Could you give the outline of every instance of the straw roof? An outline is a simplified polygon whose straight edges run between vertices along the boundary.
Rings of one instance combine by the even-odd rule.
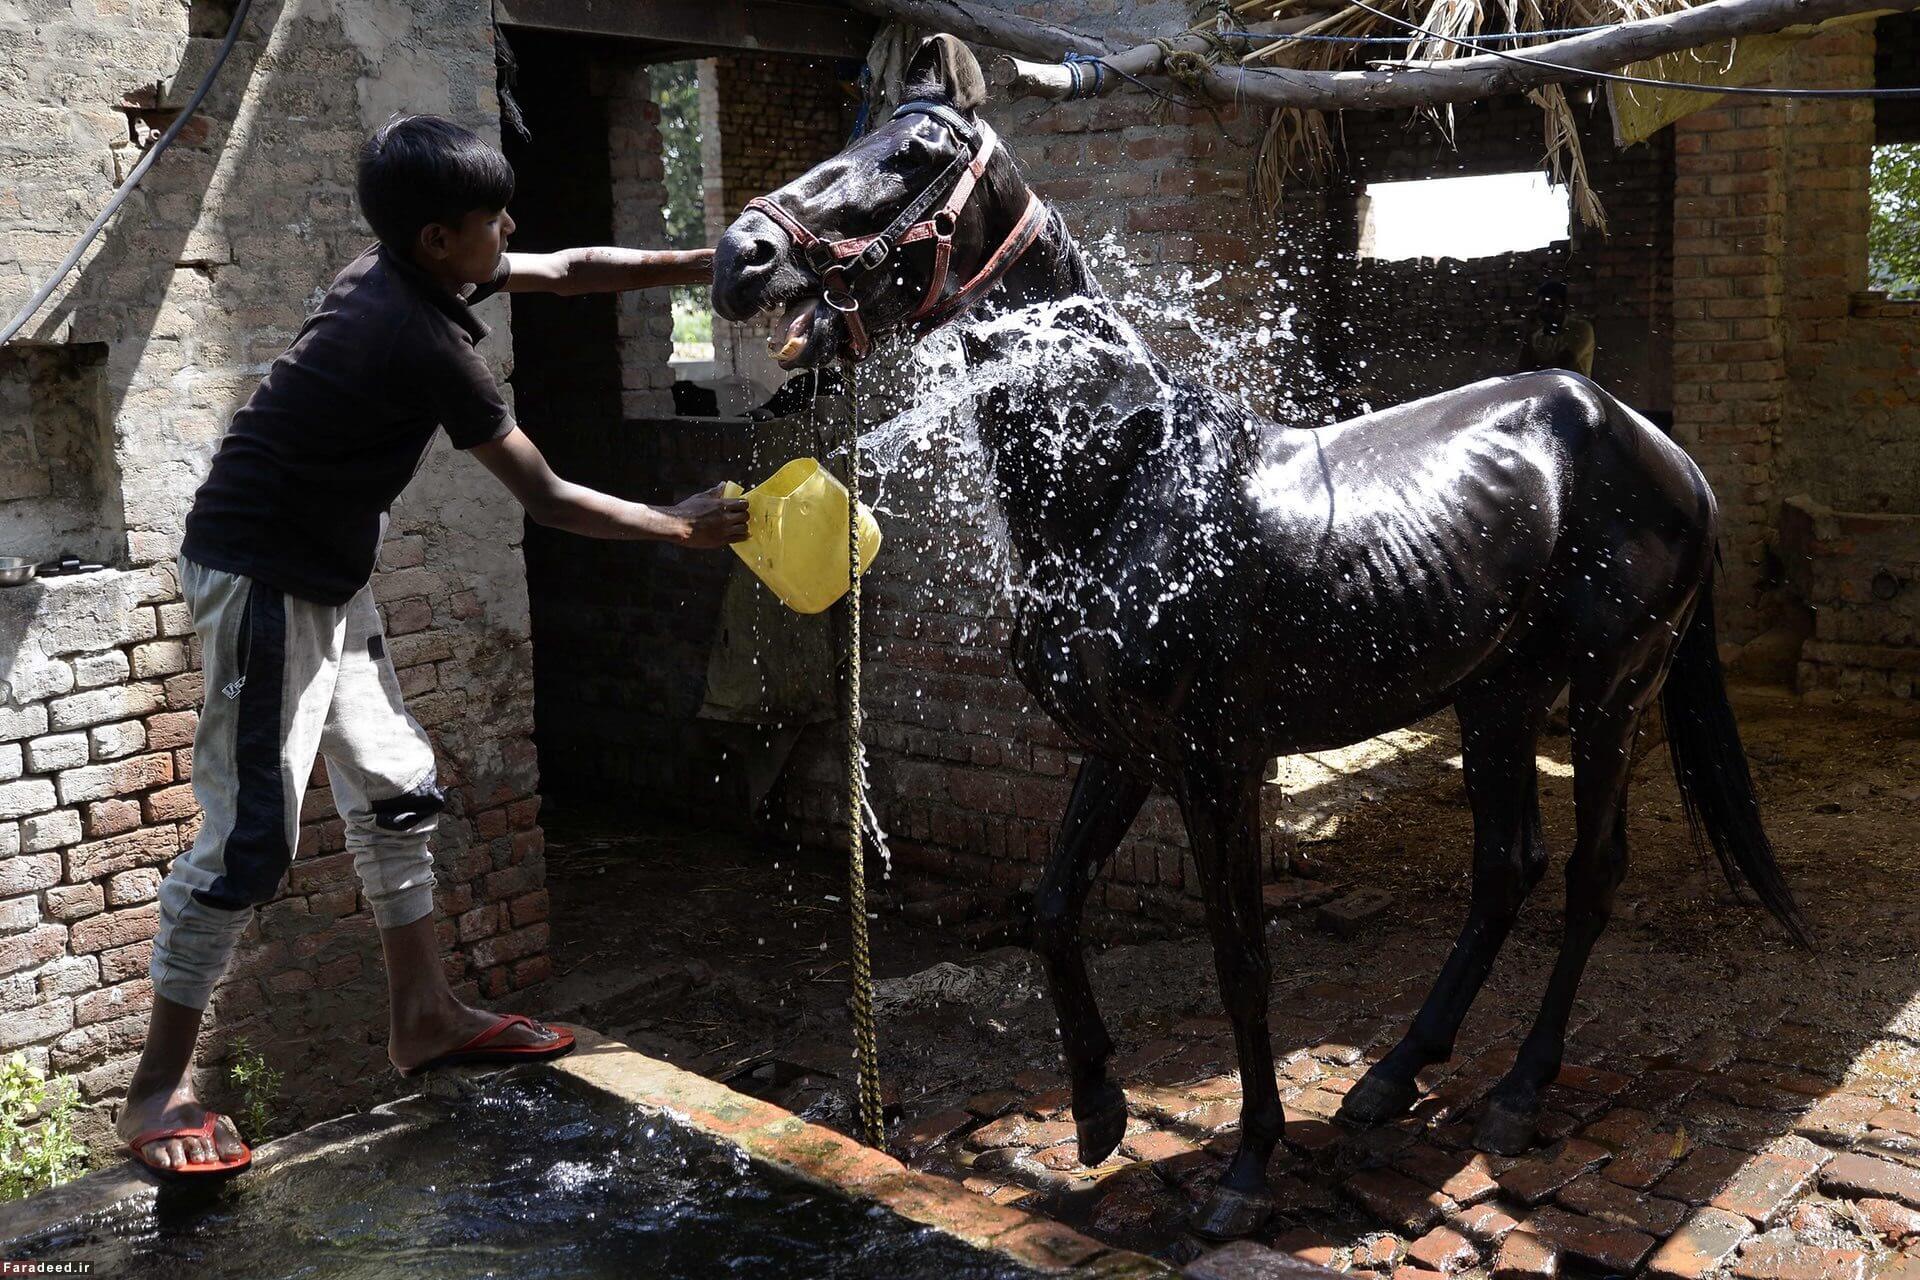
[[[1414,60],[1444,61],[1485,51],[1451,41],[1499,34],[1543,32],[1631,21],[1686,6],[1675,0],[1368,0],[1366,9],[1336,0],[1214,0],[1191,31],[1214,36],[1207,60],[1321,71],[1366,69],[1370,64]],[[1275,110],[1263,139],[1255,171],[1257,193],[1269,206],[1276,205],[1286,184],[1296,176],[1323,175],[1339,161],[1333,135],[1322,112],[1304,109]],[[1576,121],[1560,85],[1528,92],[1543,116],[1543,168],[1571,188],[1576,210],[1584,223],[1604,229],[1604,215],[1588,181]],[[1502,42],[1491,47],[1519,52],[1553,37]],[[1415,24],[1433,35],[1413,34],[1367,8]],[[1451,128],[1451,107],[1430,112],[1443,128]],[[1342,37],[1342,43],[1310,37]]]

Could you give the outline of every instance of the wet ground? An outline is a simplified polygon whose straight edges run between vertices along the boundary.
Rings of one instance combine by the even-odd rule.
[[[743,1151],[644,1109],[621,1103],[556,1072],[532,1071],[493,1080],[483,1090],[454,1084],[343,1123],[363,1129],[358,1138],[322,1139],[343,1122],[308,1130],[292,1141],[309,1149],[291,1154],[275,1143],[236,1194],[198,1194],[194,1187],[130,1196],[5,1244],[7,1264],[92,1268],[83,1273],[160,1280],[367,1280],[372,1277],[448,1280],[500,1275],[526,1280],[785,1280],[803,1274],[813,1280],[1038,1280],[1037,1272],[896,1216],[753,1165]]]
[[[1662,750],[1647,751],[1636,768],[1630,835],[1634,865],[1583,987],[1562,1081],[1552,1088],[1542,1147],[1517,1161],[1475,1154],[1468,1141],[1479,1095],[1501,1073],[1536,1006],[1559,936],[1558,876],[1535,892],[1463,1034],[1455,1061],[1422,1077],[1429,1092],[1412,1119],[1366,1132],[1330,1122],[1342,1093],[1403,1031],[1464,915],[1469,827],[1450,722],[1438,718],[1345,784],[1346,809],[1303,854],[1298,877],[1272,886],[1273,1036],[1290,1123],[1271,1172],[1282,1206],[1262,1242],[1343,1269],[1387,1275],[1709,1275],[1920,1279],[1920,715],[1804,705],[1782,693],[1751,689],[1737,698],[1754,773],[1782,864],[1817,930],[1823,950],[1807,958],[1757,909],[1738,903],[1690,843]],[[883,1061],[897,1153],[1000,1201],[1043,1210],[1107,1241],[1184,1263],[1201,1249],[1183,1230],[1185,1208],[1231,1150],[1239,1090],[1204,937],[1180,923],[1109,921],[1090,965],[1133,1105],[1128,1141],[1097,1170],[1077,1167],[1050,1007],[1036,966],[986,903],[965,894],[915,903],[883,890],[874,923]],[[839,1128],[851,1128],[843,867],[833,858],[735,836],[621,829],[619,822],[551,815],[556,1016],[567,1016]],[[1564,736],[1543,741],[1543,801],[1554,849],[1567,847],[1571,821]]]

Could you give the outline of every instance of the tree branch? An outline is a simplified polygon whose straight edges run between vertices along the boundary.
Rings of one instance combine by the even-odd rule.
[[[1559,70],[1485,54],[1425,62],[1388,70],[1334,72],[1218,64],[1184,81],[1216,101],[1325,110],[1407,108],[1460,102],[1581,79],[1581,72],[1613,70],[1646,59],[1747,36],[1871,12],[1905,12],[1920,8],[1920,0],[1710,0],[1694,7],[1514,51],[1567,69]],[[1163,48],[1152,43],[1113,53],[1097,47],[1093,38],[1047,24],[977,8],[963,0],[849,0],[857,9],[955,33],[971,41],[1050,60],[1070,51],[1102,55],[1110,68],[1136,77],[1163,74]],[[1057,62],[1037,62],[1015,57],[1000,83],[1015,96],[1068,97],[1073,91],[1073,74]],[[1209,43],[1199,35],[1183,34],[1165,42],[1173,49],[1205,54]],[[1120,74],[1101,76],[1102,96],[1133,86]]]

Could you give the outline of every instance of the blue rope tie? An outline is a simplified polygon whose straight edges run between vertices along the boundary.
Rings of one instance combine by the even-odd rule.
[[[1101,93],[1106,66],[1100,57],[1073,52],[1064,55],[1063,61],[1071,73],[1073,85],[1068,97],[1072,99],[1087,96],[1098,97]],[[1089,65],[1093,68],[1093,83],[1090,91],[1086,89],[1082,67]]]

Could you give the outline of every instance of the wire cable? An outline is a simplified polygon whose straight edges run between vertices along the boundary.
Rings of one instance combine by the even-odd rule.
[[[1410,36],[1345,36],[1230,30],[1208,31],[1204,34],[1230,38],[1258,39],[1278,43],[1293,42],[1368,45],[1399,45],[1409,43]],[[1557,38],[1608,30],[1619,23],[1590,26],[1483,34],[1458,37],[1459,42],[1477,47],[1483,43],[1551,37]]]
[[[158,157],[169,147],[206,97],[233,48],[253,0],[238,0],[228,31],[211,65],[188,102],[154,144],[148,148],[77,242],[50,276],[0,332],[0,346],[14,339],[50,297],[79,261],[98,234],[129,197]]]

